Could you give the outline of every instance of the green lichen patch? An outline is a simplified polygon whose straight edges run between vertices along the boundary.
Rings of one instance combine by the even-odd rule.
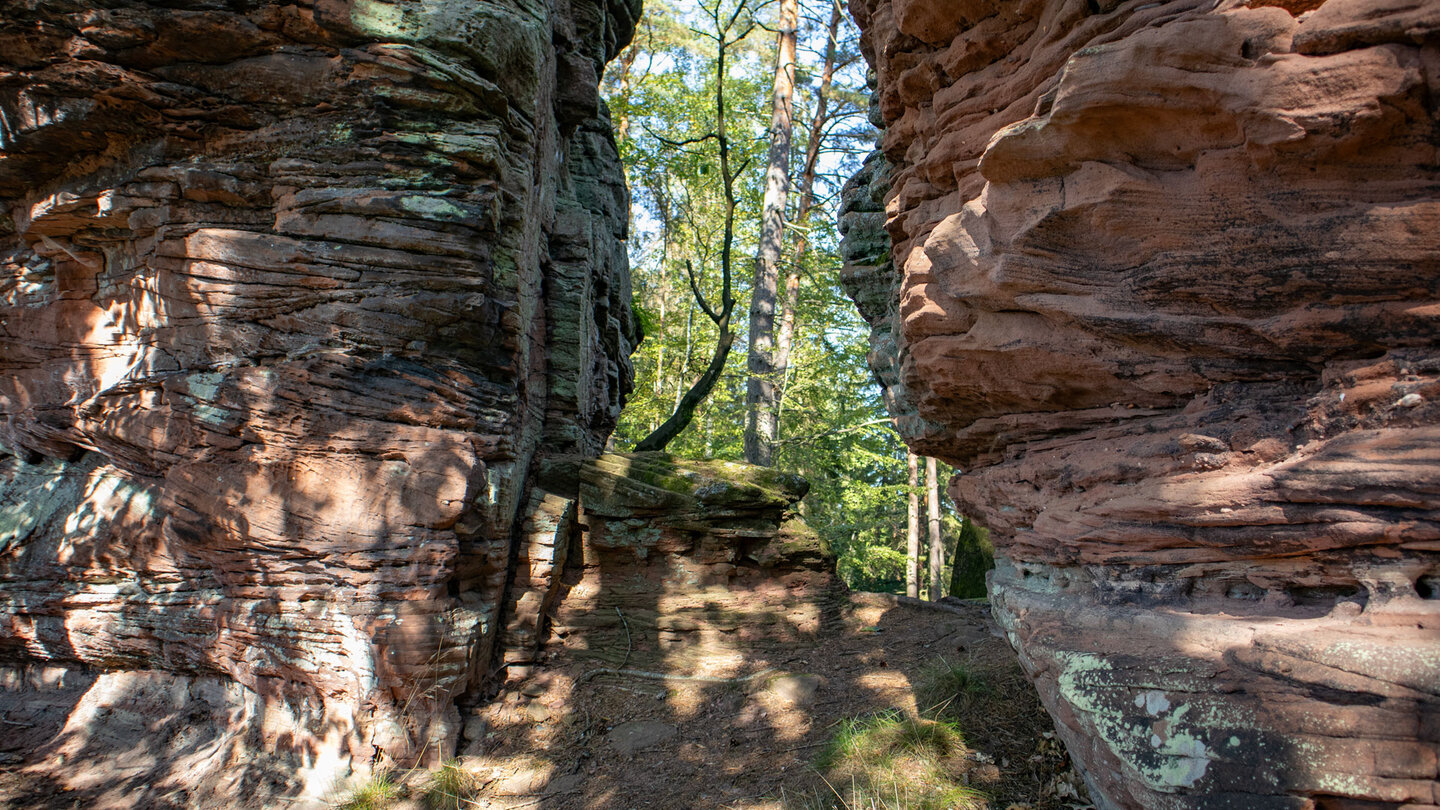
[[[1078,652],[1063,652],[1056,655],[1062,670],[1057,682],[1061,697],[1084,716],[1112,754],[1131,768],[1152,789],[1168,793],[1195,788],[1205,776],[1212,762],[1220,756],[1208,745],[1211,739],[1235,739],[1230,728],[1213,728],[1197,719],[1207,713],[1193,711],[1191,703],[1179,701],[1162,689],[1149,689],[1136,692],[1126,673],[1115,668],[1110,661],[1093,654]]]

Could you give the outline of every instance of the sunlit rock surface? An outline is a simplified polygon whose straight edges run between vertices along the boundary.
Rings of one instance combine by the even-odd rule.
[[[575,516],[568,554],[540,556],[565,560],[562,577],[532,577],[533,583],[560,583],[562,599],[552,611],[554,643],[599,665],[637,669],[682,677],[723,677],[736,675],[762,645],[815,639],[836,620],[846,592],[835,571],[834,557],[798,513],[798,503],[809,487],[801,477],[743,463],[683,460],[661,453],[605,454],[594,460],[550,462],[542,472],[539,484],[550,498],[565,502]],[[539,591],[530,599],[539,605],[549,597]]]
[[[850,188],[846,280],[874,330],[872,361],[908,442],[963,469],[949,488],[960,508],[988,523],[1002,555],[991,583],[993,603],[1102,806],[1133,808],[1385,808],[1440,805],[1440,329],[1440,4],[1418,0],[1179,0],[1149,3],[1108,0],[857,0],[853,5],[877,79],[875,114],[886,129],[878,153]]]
[[[480,691],[497,659],[505,587],[515,565],[535,467],[546,453],[598,454],[633,379],[627,357],[636,341],[624,244],[629,204],[608,122],[595,90],[604,62],[627,42],[640,8],[630,0],[454,0],[86,4],[0,2],[0,659],[9,695],[70,685],[76,712],[184,712],[188,688],[200,716],[232,716],[228,737],[175,742],[186,724],[157,725],[155,735],[102,733],[95,722],[70,722],[55,740],[27,742],[21,753],[56,764],[59,751],[134,754],[135,767],[96,789],[118,804],[157,784],[231,780],[263,754],[277,756],[276,775],[243,791],[255,801],[297,789],[285,774],[310,769],[312,795],[348,767],[439,758],[454,748],[457,698]],[[235,800],[223,785],[176,801]]]

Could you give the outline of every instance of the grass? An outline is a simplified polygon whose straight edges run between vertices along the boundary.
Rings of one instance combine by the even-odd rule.
[[[427,810],[460,810],[476,797],[477,789],[474,777],[460,767],[458,762],[450,761],[431,773],[422,792],[423,803]]]
[[[1054,725],[1025,674],[1008,649],[974,651],[961,662],[938,658],[920,670],[914,680],[914,694],[923,715],[937,720],[954,723],[965,730],[968,744],[992,757],[999,766],[999,781],[986,789],[994,794],[995,806],[1004,808],[1011,803],[1025,803],[1038,810],[1084,805],[1083,787],[1054,731]]]
[[[965,783],[971,764],[961,731],[952,723],[911,716],[894,711],[845,721],[817,760],[830,795],[817,790],[791,807],[837,807],[853,810],[977,810],[986,806],[984,794]]]
[[[365,782],[354,788],[346,798],[334,806],[336,810],[384,810],[403,795],[403,788],[390,771],[378,770]]]
[[[420,803],[428,810],[461,810],[469,805],[479,792],[474,777],[460,766],[459,762],[451,760],[429,773],[419,791]],[[405,785],[406,780],[390,771],[381,770],[376,772],[366,781],[351,789],[347,796],[331,806],[334,810],[384,810],[409,793]]]
[[[989,675],[976,667],[950,661],[942,657],[935,660],[921,670],[915,682],[914,691],[916,702],[924,716],[934,719],[950,718],[959,720],[973,714],[996,696],[996,690]]]
[[[919,718],[895,711],[843,721],[816,762],[822,784],[800,793],[787,792],[781,804],[788,810],[919,810],[1005,808],[1014,804],[1039,810],[1087,806],[1083,788],[1032,686],[1008,650],[994,645],[970,652],[963,660],[935,659],[918,671],[912,681]],[[983,785],[988,797],[970,784]]]

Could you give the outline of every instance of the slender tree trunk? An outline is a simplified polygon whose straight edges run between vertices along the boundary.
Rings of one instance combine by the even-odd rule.
[[[718,5],[710,10],[715,26],[715,40],[717,44],[715,101],[716,129],[705,138],[713,137],[717,141],[719,163],[725,198],[724,227],[720,250],[722,285],[720,307],[714,308],[704,295],[699,278],[688,260],[686,264],[688,281],[697,306],[716,324],[720,333],[708,367],[681,398],[671,416],[636,445],[636,451],[661,451],[692,421],[696,409],[711,392],[721,376],[734,339],[731,325],[734,303],[732,277],[732,255],[734,235],[734,219],[737,203],[734,186],[738,171],[731,171],[724,93],[726,73],[727,47],[743,39],[744,35],[732,40],[730,34],[743,8],[743,4],[735,8],[728,22],[722,23]]]
[[[769,466],[773,463],[773,446],[777,430],[776,397],[776,370],[774,364],[774,329],[776,294],[784,219],[789,183],[789,159],[793,130],[792,107],[794,84],[798,0],[781,0],[770,142],[759,246],[751,301],[748,348],[747,419],[744,441],[745,459],[751,463]]]
[[[780,386],[776,393],[777,410],[776,435],[778,439],[779,415],[784,399],[794,338],[801,272],[809,244],[806,228],[815,202],[814,188],[820,151],[828,116],[828,95],[832,86],[841,18],[841,6],[839,2],[831,2],[832,11],[828,29],[828,36],[814,112],[809,128],[805,159],[800,176],[798,188],[800,195],[796,217],[796,241],[792,261],[787,272],[774,362],[776,378]]]
[[[734,337],[727,320],[721,327],[721,334],[711,361],[706,370],[686,392],[672,415],[657,429],[635,446],[635,450],[639,452],[661,450],[692,421],[696,408],[708,396],[723,371]]]
[[[920,512],[918,469],[918,460],[914,453],[907,450],[908,482],[907,558],[906,577],[906,595],[913,598],[919,598]]]
[[[656,335],[657,345],[656,371],[653,393],[657,401],[664,395],[667,302],[670,293],[669,274],[665,272],[671,239],[671,228],[669,202],[663,190],[662,182],[656,181],[651,184],[651,194],[655,198],[661,223],[661,245],[660,266],[663,270],[659,275],[659,316]],[[626,62],[622,81],[628,81],[630,63]],[[683,387],[683,376],[677,387]]]
[[[623,49],[617,60],[619,67],[618,89],[621,96],[626,95],[630,89],[630,73],[639,48],[633,46]],[[617,143],[623,143],[628,136],[630,120],[628,115],[622,115],[617,122],[616,129],[616,135]]]
[[[944,556],[944,547],[941,529],[941,518],[937,461],[933,458],[926,458],[927,489],[927,508],[929,528],[929,578],[930,582],[929,597],[931,601],[937,600],[945,594],[941,584]]]
[[[665,371],[665,343],[668,285],[662,283],[660,288],[658,317],[656,327],[658,334],[654,336],[657,341],[656,372],[652,392],[657,402],[663,396]],[[664,272],[660,277],[664,279]]]
[[[688,375],[694,352],[694,341],[693,334],[695,311],[693,307],[688,309],[684,335],[684,351],[682,355],[676,382],[674,404],[673,409],[678,409],[684,390],[684,381]]]

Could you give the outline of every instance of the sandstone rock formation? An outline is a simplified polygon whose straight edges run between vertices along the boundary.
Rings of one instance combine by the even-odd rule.
[[[850,189],[846,279],[874,331],[872,360],[909,444],[964,469],[949,488],[958,505],[990,526],[1001,556],[991,583],[993,605],[1104,808],[1369,808],[1440,805],[1440,151],[1440,4],[1423,0],[1013,0],[858,0],[852,4],[877,79],[875,116],[886,127],[879,151]]]
[[[577,534],[565,579],[566,595],[556,608],[553,629],[560,644],[607,667],[627,667],[688,677],[732,676],[760,644],[818,637],[827,622],[836,620],[845,588],[835,574],[834,559],[794,509],[809,487],[800,477],[742,463],[688,461],[655,452],[626,455],[607,454],[580,464],[553,464],[542,477],[541,486],[577,494]]]
[[[490,673],[537,463],[548,453],[599,453],[633,379],[627,357],[636,342],[624,245],[629,202],[596,77],[632,32],[639,0],[494,0],[54,3],[13,1],[0,4],[0,655],[8,690],[73,695],[77,720],[25,753],[96,757],[110,750],[95,718],[117,713],[230,717],[234,724],[206,745],[159,734],[125,741],[145,765],[100,788],[122,805],[138,790],[218,780],[178,804],[232,799],[240,762],[311,770],[313,791],[353,764],[437,758],[455,745],[457,699],[482,689]]]

